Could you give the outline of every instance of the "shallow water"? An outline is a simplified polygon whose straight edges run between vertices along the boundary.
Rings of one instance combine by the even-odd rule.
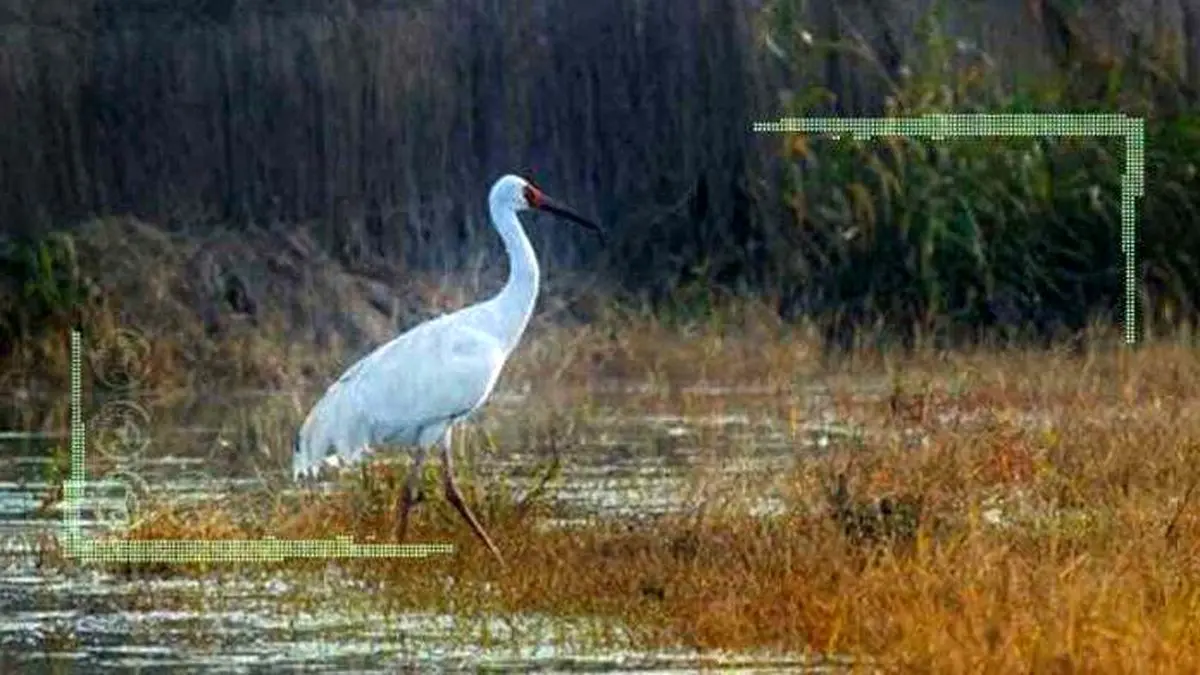
[[[287,601],[296,579],[248,572],[243,580],[150,579],[133,581],[85,567],[68,572],[38,567],[38,539],[59,533],[63,512],[52,491],[64,477],[55,470],[51,450],[65,439],[8,432],[0,440],[0,668],[115,672],[216,670],[234,672],[306,670],[372,672],[487,667],[518,671],[595,670],[690,672],[699,667],[757,672],[838,669],[838,663],[753,655],[703,654],[683,650],[650,654],[618,649],[596,651],[583,636],[602,629],[621,636],[623,627],[534,616],[487,619],[433,614],[387,615],[353,606],[367,591],[332,565],[320,579],[305,581],[304,595],[317,598],[312,612]],[[574,520],[596,516],[630,518],[688,507],[689,469],[716,458],[723,477],[781,475],[804,452],[818,451],[850,434],[828,419],[815,393],[809,418],[826,420],[795,428],[762,412],[770,392],[742,392],[742,406],[728,405],[722,414],[690,416],[676,411],[631,416],[615,392],[607,403],[600,397],[584,431],[576,430],[585,441],[562,452],[562,477],[551,496],[563,517],[546,526],[571,526]],[[111,481],[88,488],[80,515],[85,532],[95,534],[123,526],[143,489],[182,500],[212,500],[223,494],[261,487],[261,479],[230,462],[147,451],[135,459],[122,457],[109,466]],[[542,459],[514,450],[479,458],[478,470],[484,477]],[[205,438],[213,447],[229,446],[218,429],[183,427],[174,434]],[[514,395],[498,397],[488,411],[493,421],[528,401]],[[778,497],[764,492],[748,507],[767,512],[782,508]],[[124,486],[131,475],[143,482],[131,493]],[[171,439],[155,438],[153,448],[172,447]],[[481,635],[490,635],[491,646],[480,645]]]

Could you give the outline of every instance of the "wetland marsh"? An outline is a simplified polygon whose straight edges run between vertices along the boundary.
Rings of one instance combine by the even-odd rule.
[[[44,532],[34,553],[8,556],[0,596],[9,619],[0,635],[6,650],[43,663],[217,665],[236,672],[266,663],[346,668],[448,667],[657,669],[980,670],[1110,669],[1114,664],[1184,671],[1195,661],[1199,523],[1193,503],[1198,400],[1188,390],[1200,363],[1181,338],[1127,351],[1100,335],[1084,349],[873,352],[824,359],[794,338],[750,345],[721,334],[670,336],[667,328],[649,326],[605,362],[622,377],[592,378],[598,366],[586,345],[602,332],[584,328],[543,331],[517,359],[493,402],[465,430],[458,448],[460,480],[511,566],[499,569],[439,497],[414,510],[411,542],[452,542],[455,553],[419,560],[84,566],[55,554],[53,481],[63,456],[54,439],[22,442],[24,451],[6,454],[4,512],[9,532]],[[378,541],[388,532],[404,468],[398,454],[382,450],[369,468],[330,475],[325,489],[300,491],[285,480],[287,439],[308,393],[260,391],[196,401],[146,390],[149,422],[138,469],[148,488],[139,492],[127,528],[96,535],[143,539],[333,538]],[[573,344],[575,360],[545,358]],[[94,462],[99,473],[124,464],[111,458]],[[524,498],[548,474],[543,492]]]

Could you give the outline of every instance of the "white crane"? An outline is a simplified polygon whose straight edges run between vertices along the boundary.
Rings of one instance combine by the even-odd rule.
[[[360,462],[373,445],[388,444],[410,446],[413,460],[397,514],[396,541],[404,541],[410,507],[423,499],[420,490],[421,468],[429,447],[441,444],[445,496],[502,565],[503,557],[461,497],[454,479],[452,463],[452,426],[483,405],[526,327],[538,296],[540,271],[536,255],[516,215],[519,210],[536,209],[560,215],[604,236],[603,230],[596,224],[550,198],[525,179],[509,174],[498,179],[489,192],[489,212],[508,254],[510,271],[505,285],[493,298],[422,323],[383,345],[350,367],[324,394],[308,414],[295,440],[292,473],[296,481],[313,473],[328,461],[349,463]]]

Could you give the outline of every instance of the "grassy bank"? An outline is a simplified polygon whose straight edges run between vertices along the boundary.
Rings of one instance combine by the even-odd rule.
[[[611,617],[629,628],[594,640],[734,649],[766,648],[857,655],[915,671],[1187,672],[1197,667],[1197,584],[1200,519],[1195,502],[1197,402],[1188,385],[1200,374],[1200,359],[1182,342],[1161,341],[1136,352],[1114,349],[1099,339],[1081,352],[1001,350],[949,353],[931,351],[816,367],[792,342],[721,337],[716,333],[670,334],[653,325],[626,325],[627,344],[652,344],[655,358],[691,364],[685,373],[655,377],[653,363],[626,375],[631,384],[651,384],[623,398],[623,414],[676,413],[695,419],[756,407],[764,416],[781,420],[796,444],[797,461],[787,472],[736,481],[726,475],[728,457],[754,454],[752,439],[740,447],[702,447],[706,459],[690,470],[683,513],[639,520],[594,518],[565,528],[545,527],[557,507],[540,497],[523,511],[520,491],[500,488],[501,477],[475,475],[469,497],[511,564],[499,569],[439,497],[415,510],[413,541],[452,541],[459,553],[426,561],[343,563],[349,573],[366,581],[378,605],[393,611],[437,610],[472,616],[481,613],[537,612],[560,617]],[[132,538],[321,538],[349,534],[364,542],[386,536],[401,475],[381,464],[330,495],[295,497],[274,490],[193,506],[147,501]],[[565,462],[602,429],[595,388],[564,377],[540,380],[530,395],[533,404],[489,422],[502,450],[545,460],[556,447]],[[826,383],[837,421],[864,427],[863,436],[816,452],[804,448],[802,424],[813,420],[799,385]],[[585,329],[541,336],[515,357],[514,376],[542,374],[539,355],[567,343],[609,357],[612,342]],[[774,382],[787,394],[750,404],[735,392],[718,395],[682,386],[701,380],[738,385]],[[763,490],[778,496],[782,508],[772,515],[754,514],[748,508]],[[132,574],[207,574],[212,570],[155,566]],[[862,383],[876,378],[888,384],[881,396],[864,396]],[[287,563],[276,566],[298,575],[324,564]],[[469,433],[466,452],[484,452],[482,435]]]
[[[699,421],[743,412],[791,440],[797,460],[785,470],[733,477],[728,462],[758,453],[756,435],[735,439],[701,430],[688,438],[699,458],[685,475],[680,514],[640,519],[587,517],[563,528],[546,525],[552,518],[579,518],[543,495],[525,503],[525,489],[501,487],[512,478],[465,467],[469,498],[511,564],[500,570],[436,494],[414,512],[411,540],[453,542],[458,554],[419,562],[343,563],[347,573],[368,583],[361,601],[391,611],[434,610],[464,616],[528,611],[566,619],[604,616],[626,628],[591,635],[595,644],[779,650],[847,654],[915,671],[1064,672],[1190,671],[1198,666],[1195,627],[1200,520],[1195,506],[1197,399],[1190,391],[1200,367],[1185,330],[1126,350],[1116,330],[1098,326],[1066,347],[883,348],[868,332],[849,351],[826,353],[815,328],[783,323],[769,307],[733,298],[708,301],[703,311],[662,315],[581,298],[551,300],[511,363],[500,388],[526,392],[526,404],[484,419],[501,453],[523,453],[540,470],[556,452],[565,464],[605,432],[613,415],[634,421],[655,413]],[[207,288],[187,265],[223,249],[210,241],[164,244],[155,256],[178,256],[179,264],[145,265],[140,277],[124,270],[158,233],[134,222],[108,222],[90,240],[130,246],[126,254],[103,257],[115,278],[131,280],[73,314],[42,321],[83,321],[113,384],[90,378],[88,396],[119,395],[146,407],[151,438],[181,423],[216,424],[229,445],[214,451],[241,475],[260,472],[267,480],[256,492],[187,505],[145,494],[130,538],[325,538],[348,534],[360,541],[380,540],[388,533],[402,469],[384,463],[342,481],[342,490],[320,495],[290,495],[281,476],[293,432],[312,397],[365,345],[323,341],[315,324],[293,324],[284,309],[294,302],[344,306],[385,316],[373,303],[361,304],[363,278],[281,247],[261,247],[264,268],[309,270],[304,284],[247,286],[247,297],[270,297],[273,302],[234,312],[225,293],[214,293],[220,318],[206,324],[201,306],[183,301]],[[63,335],[45,328],[38,339],[14,342],[5,373],[56,387],[66,359]],[[806,425],[828,418],[864,431],[813,449]],[[455,304],[470,293],[428,286],[413,291],[411,303]],[[116,569],[138,575],[208,575],[210,568],[154,566]],[[295,392],[249,404],[221,396],[240,387]],[[660,452],[670,437],[648,428],[629,452]],[[283,563],[275,571],[289,575],[322,574],[324,563]],[[469,459],[489,450],[483,435],[471,430],[461,450]],[[43,410],[41,424],[62,427],[65,410]],[[828,403],[814,407],[807,386],[827,386]],[[778,500],[768,513],[750,509],[764,492]],[[140,335],[144,349],[128,350],[119,331]],[[220,573],[255,576],[260,568],[233,566]],[[344,334],[337,315],[330,315],[330,337]],[[614,381],[631,389],[614,397]]]

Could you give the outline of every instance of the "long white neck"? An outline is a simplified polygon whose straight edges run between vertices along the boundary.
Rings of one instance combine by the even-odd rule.
[[[506,348],[509,352],[515,347],[526,327],[534,308],[539,290],[540,268],[533,249],[514,211],[507,207],[490,204],[491,217],[504,243],[509,258],[509,277],[503,288],[489,301],[495,313],[497,336],[506,341]]]

